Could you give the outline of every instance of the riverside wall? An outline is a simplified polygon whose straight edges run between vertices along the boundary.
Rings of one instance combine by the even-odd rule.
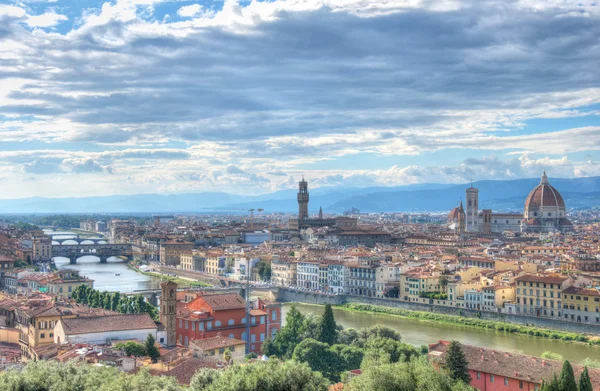
[[[341,305],[349,303],[357,303],[389,307],[410,310],[468,317],[478,317],[479,311],[432,304],[409,302],[392,299],[385,299],[369,297],[346,295],[331,295],[308,292],[285,288],[279,288],[277,299],[283,302],[294,302],[323,305],[327,304],[336,305]],[[549,329],[553,329],[571,332],[600,335],[600,327],[593,324],[579,323],[571,322],[557,319],[539,318],[521,315],[500,313],[486,312],[482,311],[480,318],[485,320],[498,321],[522,325],[526,325]]]

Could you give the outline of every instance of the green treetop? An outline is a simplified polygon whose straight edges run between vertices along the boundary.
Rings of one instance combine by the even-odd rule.
[[[329,345],[335,344],[337,337],[337,327],[331,305],[327,304],[325,307],[323,316],[319,325],[318,340],[325,343]]]
[[[451,377],[455,380],[459,380],[463,382],[468,385],[471,381],[471,377],[468,371],[468,363],[466,359],[465,355],[462,349],[462,345],[457,341],[451,341],[449,345],[447,350],[445,367],[448,371]]]

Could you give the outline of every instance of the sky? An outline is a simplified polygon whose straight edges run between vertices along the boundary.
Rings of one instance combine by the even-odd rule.
[[[221,191],[240,194],[260,194],[295,187],[303,174],[311,186],[397,186],[416,183],[463,183],[485,179],[537,178],[545,168],[549,177],[571,178],[600,175],[600,5],[596,0],[274,0],[270,1],[88,0],[0,0],[0,198],[88,196],[122,194]]]

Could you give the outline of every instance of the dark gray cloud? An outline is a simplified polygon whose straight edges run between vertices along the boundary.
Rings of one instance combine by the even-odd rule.
[[[192,141],[205,140],[241,140],[293,134],[351,133],[366,127],[377,129],[427,127],[435,130],[437,124],[448,119],[448,110],[465,111],[497,109],[526,110],[545,103],[538,96],[599,86],[600,24],[597,17],[574,14],[558,16],[559,11],[549,8],[535,11],[517,7],[516,2],[470,1],[460,10],[442,12],[419,9],[366,18],[344,12],[332,12],[325,8],[310,12],[281,12],[275,21],[260,23],[251,29],[251,34],[243,34],[218,27],[204,27],[181,38],[164,34],[131,34],[130,24],[114,20],[101,26],[89,27],[66,37],[36,38],[13,22],[4,28],[31,48],[3,72],[4,77],[25,77],[32,81],[9,97],[15,102],[34,99],[42,102],[35,105],[14,103],[0,107],[0,113],[53,116],[69,119],[87,126],[69,135],[69,140],[112,143],[147,137],[162,137]],[[56,69],[60,72],[47,73],[44,69]]]

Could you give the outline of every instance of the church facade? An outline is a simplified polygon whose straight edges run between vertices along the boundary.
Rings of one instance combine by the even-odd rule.
[[[495,213],[488,209],[478,210],[478,189],[471,187],[466,190],[466,208],[463,208],[462,200],[459,207],[453,209],[448,216],[448,223],[450,228],[455,230],[459,233],[500,233],[505,231],[542,233],[571,231],[573,227],[567,216],[565,203],[559,192],[550,184],[544,170],[540,183],[530,192],[525,201],[524,214],[504,213]]]

